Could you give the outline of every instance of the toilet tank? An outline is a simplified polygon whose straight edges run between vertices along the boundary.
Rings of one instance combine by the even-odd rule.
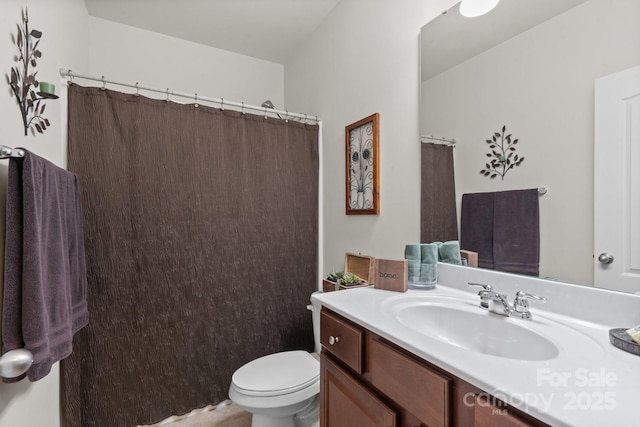
[[[315,353],[319,354],[321,349],[320,340],[320,314],[321,306],[318,302],[313,302],[306,307],[312,312],[313,331],[314,337],[314,346]],[[312,295],[321,292],[319,291],[315,291]]]

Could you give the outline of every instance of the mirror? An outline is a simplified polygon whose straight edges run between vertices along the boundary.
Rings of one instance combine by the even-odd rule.
[[[475,18],[462,18],[456,5],[423,27],[421,33],[421,88],[420,127],[421,135],[456,140],[454,156],[458,223],[462,194],[545,187],[548,192],[540,197],[540,277],[594,286],[594,80],[640,64],[640,2],[633,0],[501,0],[497,7],[486,15]],[[485,177],[479,171],[484,168],[489,150],[485,141],[504,126],[518,141],[517,151],[526,160],[502,179]]]

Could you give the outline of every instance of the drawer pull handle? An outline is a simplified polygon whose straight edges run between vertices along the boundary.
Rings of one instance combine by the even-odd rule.
[[[330,336],[329,339],[329,343],[330,345],[334,345],[339,342],[339,337]]]

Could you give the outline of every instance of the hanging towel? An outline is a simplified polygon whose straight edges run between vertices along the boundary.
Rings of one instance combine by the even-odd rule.
[[[88,323],[86,296],[87,283],[79,188],[79,182],[75,175],[26,150],[23,159],[9,159],[7,199],[5,264],[2,340],[2,353],[17,348],[24,348],[32,352],[34,361],[27,374],[30,381],[37,381],[48,374],[53,363],[65,358],[72,352],[72,335]],[[25,375],[4,381],[13,382],[22,379]]]
[[[478,193],[464,194],[462,198],[461,221],[461,248],[478,253],[478,267],[529,275],[539,275],[539,197],[537,189],[531,189],[486,193]]]
[[[537,189],[505,191],[495,193],[494,206],[494,222],[493,226],[494,234],[493,248],[495,269],[507,272],[537,276],[539,275],[539,194]]]
[[[488,193],[471,193],[462,195],[460,245],[461,249],[472,251],[478,253],[478,267],[483,268],[494,269],[494,263],[494,197],[495,193],[490,192]]]

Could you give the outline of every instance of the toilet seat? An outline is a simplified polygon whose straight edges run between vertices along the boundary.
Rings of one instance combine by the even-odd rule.
[[[320,374],[318,361],[306,351],[296,350],[270,354],[254,360],[240,367],[232,376],[232,386],[238,392],[247,396],[264,397],[285,395],[297,392],[318,383]]]

